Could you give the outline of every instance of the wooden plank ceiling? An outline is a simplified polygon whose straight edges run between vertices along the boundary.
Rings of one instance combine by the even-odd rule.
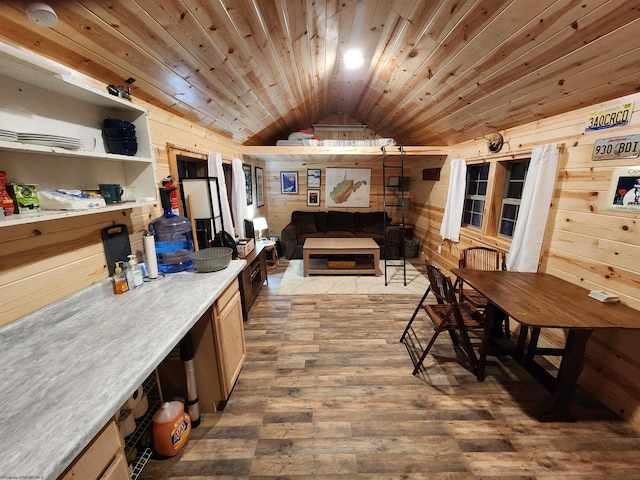
[[[391,137],[403,145],[449,145],[598,102],[640,91],[640,0],[439,0],[49,0],[60,20],[49,30],[27,20],[23,1],[11,0],[0,3],[0,37],[48,56],[110,84],[123,85],[126,78],[135,77],[132,94],[246,145],[271,145],[293,132],[337,116],[368,125],[378,136]],[[353,71],[345,69],[341,60],[346,50],[357,47],[363,50],[365,66]]]

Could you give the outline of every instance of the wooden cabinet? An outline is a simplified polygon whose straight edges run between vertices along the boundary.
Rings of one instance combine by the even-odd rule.
[[[267,278],[266,252],[261,244],[257,243],[253,251],[243,259],[248,263],[239,276],[240,284],[240,290],[242,297],[242,312],[245,322],[248,318],[248,313]]]
[[[246,350],[241,302],[237,279],[228,286],[215,303],[201,318],[191,330],[191,335],[194,351],[195,376],[200,400],[199,404],[201,412],[213,412],[223,407],[229,397],[240,372],[246,355]]]
[[[130,478],[121,438],[114,420],[112,420],[106,426],[93,440],[60,478],[60,480],[126,480]]]
[[[14,214],[0,221],[0,227],[103,212],[107,209],[122,209],[140,205],[150,205],[156,202],[155,164],[146,111],[130,102],[78,83],[78,79],[72,70],[28,52],[0,43],[0,129],[17,133],[72,138],[81,141],[81,148],[53,146],[49,136],[39,144],[0,140],[0,170],[6,171],[9,182],[36,184],[39,191],[58,189],[96,190],[99,183],[118,183],[124,186],[135,187],[137,201],[80,211],[44,211],[39,214]],[[136,155],[130,156],[107,153],[102,136],[103,121],[106,117],[125,120],[135,125],[138,147]]]

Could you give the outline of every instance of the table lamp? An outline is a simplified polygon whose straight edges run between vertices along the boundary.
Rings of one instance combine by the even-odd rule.
[[[257,217],[253,219],[254,227],[259,233],[259,237],[258,241],[265,241],[266,239],[263,235],[263,230],[267,230],[268,229],[268,225],[265,217]]]

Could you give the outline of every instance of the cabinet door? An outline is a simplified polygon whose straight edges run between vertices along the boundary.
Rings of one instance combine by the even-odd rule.
[[[214,327],[214,335],[218,360],[218,364],[221,387],[223,398],[227,399],[240,372],[246,353],[242,311],[240,293],[236,290],[230,301],[220,309],[215,308],[213,321]]]
[[[100,478],[102,473],[111,463],[113,458],[119,455],[124,456],[122,441],[114,421],[110,421],[100,434],[98,434],[91,443],[78,457],[61,478],[60,480],[92,480]],[[125,477],[113,477],[116,478],[128,478],[128,469]]]

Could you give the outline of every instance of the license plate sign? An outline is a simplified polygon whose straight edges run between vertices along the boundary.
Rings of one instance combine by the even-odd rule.
[[[596,140],[592,156],[592,160],[610,160],[617,159],[638,158],[640,153],[640,135],[631,135],[629,136],[624,136],[614,137]]]

